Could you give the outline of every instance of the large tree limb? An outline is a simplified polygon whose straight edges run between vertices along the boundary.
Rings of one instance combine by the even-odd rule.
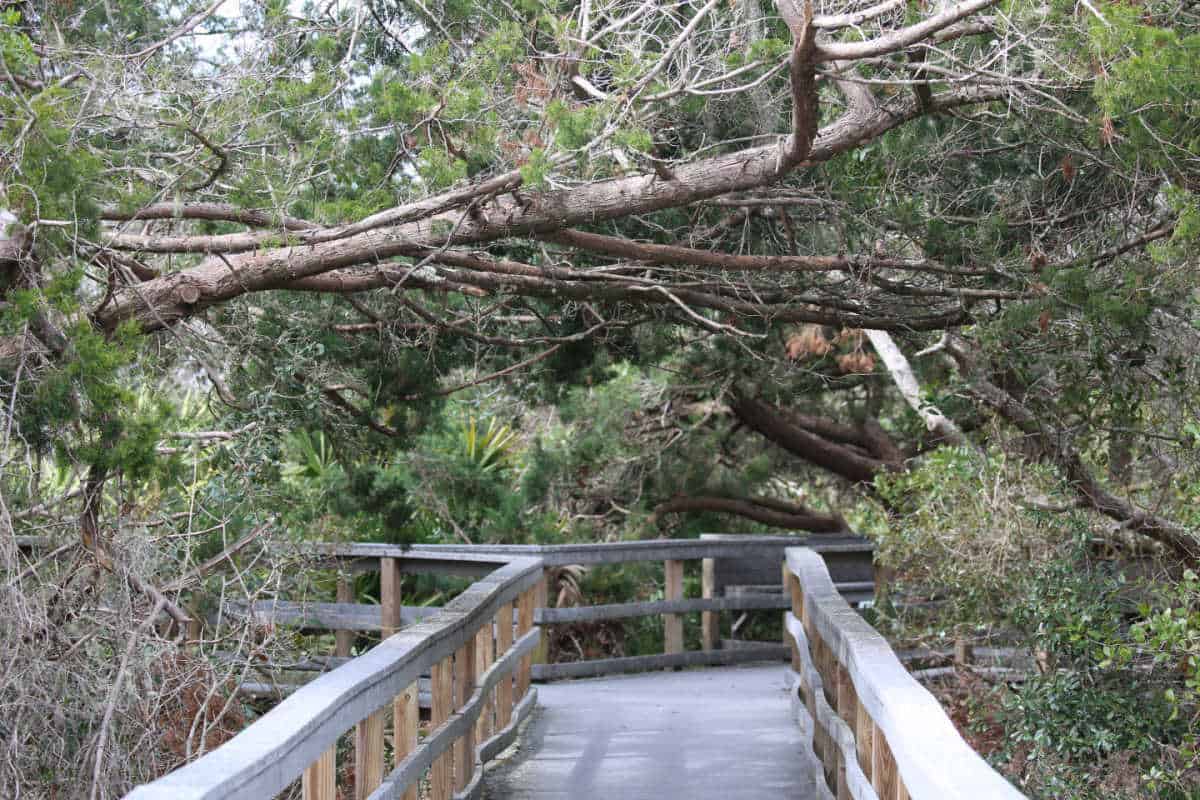
[[[865,334],[888,370],[897,388],[906,402],[921,418],[930,432],[935,433],[943,440],[952,444],[962,444],[966,440],[957,426],[934,406],[925,403],[921,396],[920,386],[909,362],[889,334],[881,330],[866,329]]]
[[[705,495],[675,497],[655,507],[654,512],[655,516],[673,513],[685,513],[702,511],[731,514],[774,527],[818,533],[838,533],[848,530],[845,521],[839,514],[828,515],[815,512],[802,506],[766,498],[740,498]]]
[[[817,466],[830,471],[855,483],[871,483],[879,472],[900,466],[877,457],[864,455],[849,446],[832,441],[792,423],[773,406],[752,397],[735,394],[730,405],[732,411],[745,425],[791,453]]]
[[[316,244],[277,248],[227,257],[210,257],[194,268],[119,290],[94,321],[107,330],[126,320],[137,320],[146,331],[162,328],[214,304],[331,271],[441,247],[488,242],[503,238],[541,234],[571,226],[655,211],[771,184],[790,168],[777,145],[772,144],[675,166],[673,180],[665,181],[653,174],[628,176],[563,190],[500,196],[481,194],[479,185],[460,191],[468,195],[492,197],[490,202],[472,205],[468,211],[453,211]],[[853,104],[843,116],[820,132],[807,157],[808,162],[824,161],[877,137],[922,113],[914,101],[898,100],[890,107],[861,110]],[[1001,89],[957,91],[935,97],[930,109],[934,111],[997,99],[1006,93]],[[503,176],[484,183],[490,188],[517,180]],[[420,214],[440,205],[431,201],[421,206]]]
[[[1072,442],[1069,433],[1048,425],[1027,406],[990,380],[965,340],[951,335],[946,348],[967,378],[971,393],[1028,437],[1045,460],[1055,464],[1088,507],[1118,522],[1121,528],[1146,536],[1165,545],[1190,564],[1200,563],[1200,541],[1195,532],[1171,520],[1138,508],[1128,500],[1117,496],[1106,490]]]

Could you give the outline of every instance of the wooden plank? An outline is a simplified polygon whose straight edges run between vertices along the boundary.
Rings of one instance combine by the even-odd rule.
[[[684,562],[679,560],[665,560],[664,565],[665,572],[664,589],[664,599],[671,601],[683,600],[683,584]],[[683,617],[678,614],[666,614],[664,618],[664,652],[669,654],[680,653],[684,652],[683,629]]]
[[[311,765],[305,769],[302,778],[302,794],[303,800],[337,800],[336,779],[336,746],[326,751]]]
[[[304,602],[284,600],[264,600],[248,604],[236,601],[227,603],[219,613],[209,614],[209,622],[215,624],[219,616],[244,618],[252,617],[257,624],[295,627],[307,632],[346,631],[380,632],[382,628],[381,607],[373,604]],[[424,607],[411,606],[402,608],[402,628],[433,617],[440,611],[441,607]]]
[[[474,692],[477,680],[481,673],[477,672],[477,663],[475,649],[476,638],[468,640],[455,656],[455,711],[461,711]],[[475,725],[468,725],[462,736],[454,744],[455,790],[461,793],[471,782],[475,760]]]
[[[835,708],[839,715],[847,724],[850,731],[855,731],[857,720],[857,699],[852,681],[849,673],[843,665],[835,663],[837,685],[836,690],[837,702]],[[837,751],[837,781],[836,790],[837,800],[851,800],[851,795],[846,776],[847,765],[845,761],[846,756],[839,747]]]
[[[855,738],[859,765],[868,780],[872,780],[873,772],[873,754],[874,724],[869,714],[862,704],[861,699],[856,697],[856,715],[857,723],[855,727]]]
[[[354,634],[351,630],[343,629],[335,629],[335,656],[345,658],[351,655]],[[336,596],[337,604],[353,604],[355,599],[351,580],[346,576],[339,574],[337,581]]]
[[[386,710],[380,709],[357,724],[355,732],[355,800],[364,800],[381,784],[384,773],[384,734]]]
[[[518,602],[517,619],[517,634],[518,638],[532,630],[534,613],[536,588],[527,591],[521,595]],[[519,702],[528,691],[531,681],[532,654],[528,657],[522,658],[515,677],[514,702]]]
[[[482,676],[490,668],[493,662],[494,643],[493,638],[493,625],[490,621],[477,632],[475,643],[476,669],[476,676]],[[494,695],[490,694],[485,698],[485,706],[476,724],[475,737],[477,742],[481,743],[487,741],[492,735],[495,728],[494,714],[495,710]]]
[[[552,570],[546,569],[543,573],[543,580],[537,585],[534,596],[534,621],[537,625],[537,612],[547,608],[548,602],[549,580]],[[532,663],[539,664],[547,663],[549,656],[549,637],[542,636],[532,658]]]
[[[713,611],[762,610],[782,610],[788,607],[787,600],[778,594],[772,595],[752,595],[651,601],[566,608],[540,608],[535,614],[535,622],[540,625],[565,624],[602,621],[624,618]]]
[[[640,672],[667,668],[724,665],[770,661],[784,662],[783,649],[778,643],[767,643],[757,646],[748,645],[744,648],[726,650],[704,651],[699,650],[670,654],[659,654],[542,665],[536,665],[533,669],[533,680],[545,681],[572,678],[586,678],[633,672]]]
[[[701,630],[702,650],[717,650],[719,643],[719,614],[713,611],[704,611],[701,617]],[[709,600],[715,599],[715,582],[714,559],[708,558],[702,560],[701,577],[701,583],[702,599]]]
[[[448,656],[434,665],[432,677],[433,697],[433,706],[431,710],[431,727],[436,728],[446,722],[452,712],[453,656]],[[449,800],[452,792],[452,751],[448,749],[435,759],[432,766],[430,778],[430,797],[434,800]]]
[[[417,748],[419,719],[418,686],[414,681],[393,700],[393,766],[397,766]],[[415,783],[405,790],[402,800],[418,800],[418,788]]]
[[[495,626],[497,639],[496,652],[497,661],[512,647],[513,627],[513,607],[511,603],[500,606],[495,619]],[[513,683],[510,675],[504,678],[498,683],[495,694],[496,716],[496,723],[498,727],[503,728],[507,726],[511,718],[513,705]]]
[[[893,800],[897,797],[898,783],[897,766],[888,743],[881,729],[877,726],[873,726],[872,739],[872,766],[871,773],[872,785],[881,800]]]
[[[380,567],[381,589],[381,605],[380,609],[381,621],[381,634],[383,638],[387,638],[400,630],[402,626],[401,577],[398,560],[394,558],[382,558]]]

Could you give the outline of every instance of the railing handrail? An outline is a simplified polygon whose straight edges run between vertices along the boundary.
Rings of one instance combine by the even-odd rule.
[[[499,609],[542,580],[543,563],[540,559],[516,556],[476,582],[430,618],[400,631],[359,657],[303,686],[233,739],[199,759],[129,793],[126,800],[259,800],[276,795],[297,779],[349,729],[389,703],[435,663],[460,649],[484,625],[490,626]]]
[[[869,541],[853,534],[813,534],[805,536],[739,536],[726,539],[670,539],[551,545],[462,545],[440,544],[396,545],[372,543],[309,543],[300,550],[306,554],[340,559],[417,558],[433,561],[440,558],[471,563],[486,563],[497,558],[539,557],[547,567],[575,564],[613,564],[643,561],[692,560],[745,556],[758,548],[774,550],[802,545],[825,552],[864,552],[874,548]]]
[[[848,674],[861,714],[864,709],[890,748],[903,788],[897,790],[897,796],[921,800],[955,798],[1019,800],[1025,797],[969,747],[934,696],[916,681],[904,667],[886,640],[847,604],[835,588],[822,557],[809,548],[799,547],[786,550],[786,569],[799,580],[804,622],[788,611],[788,632],[807,652],[806,627],[817,635]],[[811,668],[813,656],[805,651],[803,657]]]

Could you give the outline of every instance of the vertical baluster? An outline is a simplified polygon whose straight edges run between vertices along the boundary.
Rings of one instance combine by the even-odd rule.
[[[707,651],[713,651],[719,648],[720,620],[719,611],[703,611],[701,617],[702,648]],[[707,558],[702,560],[701,590],[703,599],[713,599],[715,595],[715,559]]]
[[[475,689],[477,672],[477,664],[475,648],[475,637],[470,637],[455,655],[455,708],[460,711],[470,699]],[[455,743],[455,789],[460,792],[464,790],[473,777],[476,745],[474,726],[468,726],[461,737]]]
[[[683,631],[683,617],[679,614],[664,614],[664,652],[670,654],[684,652]],[[667,560],[664,565],[665,569],[665,600],[683,600],[683,561],[677,560]]]
[[[874,725],[872,740],[872,784],[880,800],[894,800],[898,797],[900,789],[896,766],[893,755],[884,735],[878,725]]]
[[[518,615],[517,634],[518,638],[523,636],[533,628],[533,613],[536,591],[536,587],[526,591],[519,596],[518,603]],[[523,699],[530,685],[532,658],[532,654],[528,654],[519,658],[519,662],[514,693],[514,703]]]
[[[491,619],[484,623],[476,634],[475,641],[476,685],[493,663],[493,625]],[[477,746],[486,741],[492,736],[494,720],[494,692],[483,698],[483,706],[475,726],[475,734]]]
[[[304,771],[302,778],[302,792],[303,800],[336,800],[336,745],[325,752]]]
[[[512,693],[513,685],[511,673],[500,678],[495,691],[496,703],[496,723],[498,731],[508,725],[511,718],[513,703],[513,697]],[[513,608],[511,602],[501,606],[496,617],[496,634],[497,638],[496,655],[497,660],[509,651],[512,645],[513,629]]]
[[[400,561],[395,558],[380,558],[381,590],[381,626],[382,638],[387,638],[401,629],[402,625],[402,609]]]
[[[382,782],[384,767],[384,733],[386,709],[380,709],[358,723],[355,729],[355,800],[365,800]]]
[[[533,605],[535,610],[548,607],[548,594],[550,587],[551,569],[543,569],[543,579],[536,585]],[[534,652],[532,659],[532,664],[548,664],[549,650],[549,637],[543,633]]]
[[[452,656],[448,656],[433,665],[431,681],[432,688],[431,730],[434,730],[447,720],[451,712],[453,679],[452,672]],[[434,760],[431,770],[430,781],[432,800],[448,800],[451,796],[452,774],[452,749],[447,749]]]
[[[856,713],[857,723],[855,729],[855,734],[858,762],[867,779],[871,781],[873,774],[873,751],[874,723],[866,709],[862,704],[861,698],[856,697]]]
[[[393,700],[393,730],[394,766],[398,765],[405,758],[416,749],[418,737],[419,709],[418,682],[414,681]],[[404,793],[403,800],[418,800],[416,781]]]
[[[837,679],[837,703],[836,708],[839,715],[847,724],[851,732],[856,731],[857,721],[857,698],[855,689],[848,670],[840,662],[835,664]],[[837,748],[838,765],[837,770],[837,786],[836,790],[838,800],[850,800],[851,796],[846,777],[846,756]]]
[[[335,655],[339,657],[350,657],[354,636],[353,631],[335,630]],[[336,598],[337,603],[353,603],[355,599],[352,580],[349,576],[339,574],[337,581]]]

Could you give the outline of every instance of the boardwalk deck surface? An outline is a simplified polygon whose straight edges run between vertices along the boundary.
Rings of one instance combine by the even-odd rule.
[[[817,766],[790,715],[782,665],[775,665],[666,672],[556,683],[538,686],[539,711],[523,734],[519,750],[488,770],[485,796],[490,800],[549,800],[553,798],[623,800],[762,800],[767,797],[809,800]]]

